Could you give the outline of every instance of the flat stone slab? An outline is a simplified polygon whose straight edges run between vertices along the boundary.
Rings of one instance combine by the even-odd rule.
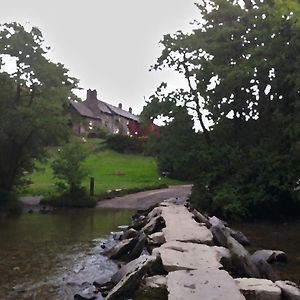
[[[300,300],[300,289],[295,283],[287,281],[276,281],[275,284],[281,289],[282,293],[283,299],[290,300]]]
[[[213,237],[211,232],[207,228],[207,227],[196,222],[193,218],[193,214],[189,212],[187,208],[181,205],[169,204],[162,204],[166,206],[161,206],[161,215],[165,221],[166,227],[162,229],[166,240],[166,242],[175,241],[189,242],[213,245]]]
[[[180,300],[184,299],[193,300],[241,300],[245,300],[245,297],[240,292],[232,277],[225,271],[221,270],[193,270],[191,271],[178,271],[172,272],[167,275],[167,283],[169,295],[167,300]]]
[[[216,247],[212,247],[202,244],[186,243],[175,241],[164,244],[160,247],[153,250],[153,254],[160,254],[161,259],[165,270],[168,272],[179,270],[194,270],[199,269],[204,270],[211,269],[216,270],[222,267],[220,262],[221,256]]]
[[[234,279],[238,287],[242,293],[243,293],[247,300],[280,300],[281,298],[281,289],[274,283],[270,280],[265,279],[249,278],[236,278],[238,279]]]

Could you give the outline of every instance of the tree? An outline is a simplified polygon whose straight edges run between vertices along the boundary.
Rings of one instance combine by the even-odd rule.
[[[62,64],[51,62],[47,57],[47,52],[50,48],[45,46],[42,34],[36,27],[28,31],[22,25],[14,23],[0,25],[0,109],[1,113],[0,126],[0,200],[4,199],[15,187],[27,183],[23,176],[34,169],[35,161],[45,158],[45,146],[55,144],[67,138],[69,130],[64,115],[68,99],[72,95],[72,89],[77,87],[78,81],[68,75],[68,71]]]
[[[83,166],[83,162],[88,154],[85,148],[79,140],[75,140],[67,144],[62,148],[60,150],[57,156],[54,160],[51,165],[54,175],[57,179],[61,180],[64,186],[66,185],[67,194],[68,194],[74,199],[78,198],[77,192],[81,190],[81,183],[83,179],[87,176],[87,169]]]
[[[172,113],[174,117],[170,116],[171,118],[167,125],[161,128],[161,134],[159,139],[156,139],[156,152],[159,169],[170,177],[183,180],[191,179],[195,177],[194,170],[195,172],[193,153],[197,148],[197,135],[193,130],[193,122],[187,112],[186,108],[178,106],[180,107],[174,107]]]
[[[299,211],[299,199],[296,191],[299,186],[300,170],[299,143],[300,137],[299,114],[300,77],[299,60],[300,5],[298,0],[290,0],[283,2],[279,0],[251,1],[217,0],[198,3],[202,18],[191,34],[178,33],[171,35],[166,35],[162,42],[163,52],[153,69],[169,67],[182,74],[188,83],[188,89],[179,89],[170,92],[162,91],[166,84],[162,85],[152,97],[152,101],[144,110],[147,115],[165,113],[167,104],[183,105],[190,110],[195,110],[200,122],[202,134],[198,134],[198,150],[190,153],[194,158],[195,187],[192,196],[194,205],[220,215],[231,216],[278,215],[290,215]],[[201,119],[205,112],[211,123],[209,130],[202,125]]]

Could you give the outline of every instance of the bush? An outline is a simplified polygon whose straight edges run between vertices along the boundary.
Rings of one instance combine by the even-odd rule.
[[[65,145],[63,148],[62,148],[57,156],[52,163],[51,167],[52,167],[55,177],[59,179],[60,181],[56,183],[57,188],[61,195],[57,198],[64,203],[66,204],[74,202],[73,203],[75,207],[76,202],[81,203],[88,198],[86,191],[81,187],[81,183],[84,178],[87,174],[87,171],[83,164],[84,159],[86,158],[88,154],[85,148],[79,140],[75,140]]]
[[[97,127],[95,128],[91,131],[88,133],[88,138],[96,138],[105,139],[109,134],[108,130],[105,129],[100,127]]]
[[[300,202],[296,192],[293,187],[293,175],[296,179],[298,174],[292,174],[292,163],[289,157],[283,155],[263,144],[264,145],[254,145],[245,149],[236,145],[217,147],[208,151],[204,149],[199,151],[197,160],[195,163],[198,167],[198,177],[195,181],[191,198],[191,202],[193,206],[205,211],[210,214],[215,214],[220,217],[234,219],[265,219],[282,220],[288,217],[297,217],[300,210]]]
[[[97,200],[94,198],[89,197],[87,192],[86,189],[82,188],[77,188],[72,192],[75,192],[71,194],[69,190],[65,190],[65,191],[58,195],[48,197],[41,200],[40,204],[44,205],[48,205],[58,207],[73,207],[78,208],[89,207],[93,207],[97,204]]]
[[[143,153],[143,141],[137,138],[119,134],[114,134],[116,135],[109,135],[106,139],[106,143],[107,147],[115,151],[120,153],[133,154],[139,154]]]

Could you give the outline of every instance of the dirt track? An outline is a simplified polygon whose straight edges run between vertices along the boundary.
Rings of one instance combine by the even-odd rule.
[[[105,208],[126,209],[146,209],[169,198],[178,198],[178,203],[183,203],[191,193],[191,185],[183,185],[181,186],[172,186],[166,189],[162,189],[147,191],[115,198],[98,202],[97,208]]]

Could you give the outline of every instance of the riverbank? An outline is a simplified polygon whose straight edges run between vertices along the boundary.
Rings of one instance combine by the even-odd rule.
[[[133,193],[124,196],[116,197],[110,199],[106,199],[98,201],[96,208],[101,209],[119,209],[140,210],[144,210],[165,200],[176,196],[178,203],[183,203],[190,197],[192,185],[178,185],[176,186],[170,186],[167,188],[163,188],[155,189]],[[25,212],[32,211],[39,211],[43,205],[40,205],[40,201],[44,198],[41,196],[25,196],[19,198]]]

